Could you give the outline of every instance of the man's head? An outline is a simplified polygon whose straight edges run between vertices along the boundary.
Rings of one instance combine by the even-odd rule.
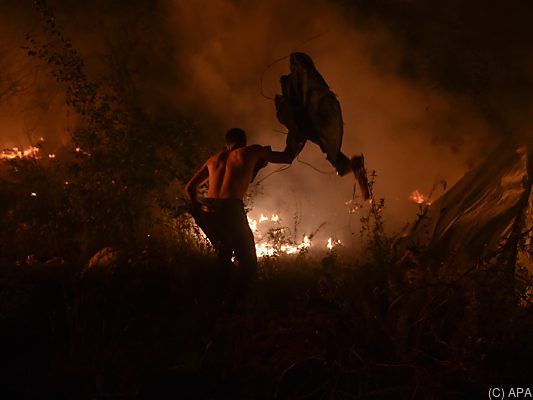
[[[246,146],[247,140],[245,131],[239,128],[230,128],[226,133],[225,137],[226,145],[229,149],[233,149]]]

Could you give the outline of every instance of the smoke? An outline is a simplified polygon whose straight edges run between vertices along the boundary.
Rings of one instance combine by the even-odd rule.
[[[474,102],[477,110],[491,124],[491,132],[494,136],[507,139],[519,136],[530,135],[533,79],[531,64],[533,49],[529,44],[533,31],[533,26],[529,21],[533,11],[533,3],[519,0],[499,1],[473,0],[466,2],[459,0],[437,0],[429,2],[415,0],[406,2],[389,1],[379,2],[366,2],[362,0],[348,0],[341,3],[356,5],[357,11],[351,15],[357,15],[359,21],[366,21],[378,17],[386,23],[403,44],[405,56],[402,65],[403,73],[415,79],[430,79],[431,83],[449,92],[465,95]]]
[[[416,81],[406,78],[400,71],[404,54],[402,45],[386,27],[376,23],[360,29],[341,15],[340,9],[327,2],[294,2],[272,1],[261,5],[222,0],[166,4],[170,21],[175,28],[175,35],[183,44],[180,54],[188,84],[180,91],[176,101],[198,111],[207,111],[221,120],[217,133],[222,138],[222,127],[241,126],[250,133],[252,141],[282,149],[284,145],[283,127],[277,123],[273,102],[261,96],[260,81],[263,77],[263,90],[269,98],[279,91],[278,82],[280,74],[288,72],[288,60],[283,60],[266,70],[269,64],[295,50],[307,52],[339,98],[345,123],[344,152],[349,155],[364,152],[369,170],[377,170],[376,195],[386,199],[388,210],[386,217],[395,229],[415,215],[417,207],[408,200],[411,191],[417,189],[427,193],[438,179],[457,180],[477,155],[488,131],[486,122],[475,112],[467,97],[430,88],[426,81]],[[295,212],[301,214],[303,229],[308,232],[323,222],[328,222],[324,229],[346,239],[348,232],[358,232],[361,211],[350,217],[346,202],[352,198],[354,178],[350,177],[338,178],[315,144],[309,143],[299,158],[328,173],[322,174],[297,161],[286,171],[271,175],[264,181],[262,195],[257,197],[254,205],[257,210],[275,210],[290,218]],[[262,177],[277,168],[271,165]],[[447,136],[455,137],[451,147]]]
[[[31,4],[21,4],[17,2],[0,2],[0,122],[0,147],[23,147],[35,144],[41,136],[45,136],[47,132],[61,133],[69,124],[67,120],[67,111],[61,91],[49,75],[49,71],[44,69],[42,65],[37,65],[27,57],[21,47],[25,44],[24,39],[25,34],[33,30],[38,21],[35,15],[29,12]],[[60,135],[55,133],[54,140],[61,140]],[[49,117],[54,114],[54,118]]]
[[[278,76],[288,72],[288,60],[282,60],[266,69],[269,64],[295,50],[307,52],[340,100],[345,126],[343,150],[348,156],[364,152],[368,169],[377,171],[375,195],[386,199],[386,224],[395,230],[414,217],[418,207],[408,199],[415,188],[427,194],[435,182],[443,179],[452,184],[508,132],[527,130],[531,60],[523,39],[521,11],[507,14],[520,20],[514,25],[508,20],[505,25],[515,40],[506,47],[504,38],[496,43],[490,35],[491,17],[470,23],[477,10],[474,5],[444,6],[444,0],[431,9],[424,1],[396,2],[274,0],[266,2],[227,0],[106,2],[102,0],[84,4],[70,0],[52,2],[60,25],[84,55],[91,73],[97,74],[113,68],[131,81],[145,110],[155,116],[163,109],[178,109],[192,118],[220,144],[226,128],[238,126],[249,132],[249,141],[284,149],[284,128],[276,121],[273,101],[266,99],[279,91]],[[316,145],[309,143],[299,157],[325,173],[321,173],[300,162],[263,180],[251,212],[276,211],[288,220],[298,215],[302,235],[327,222],[323,230],[346,241],[356,236],[364,209],[349,215],[346,202],[352,198],[354,178],[338,178]],[[16,91],[1,98],[0,113],[4,116],[0,140],[6,146],[31,135],[58,141],[65,140],[64,128],[77,121],[66,112],[59,89],[19,48],[23,44],[23,34],[36,29],[37,19],[29,3],[18,6],[3,5],[4,51],[0,63],[19,80],[21,70],[33,77]],[[257,179],[263,179],[277,168],[270,165]],[[0,78],[0,86],[5,87],[6,80]]]

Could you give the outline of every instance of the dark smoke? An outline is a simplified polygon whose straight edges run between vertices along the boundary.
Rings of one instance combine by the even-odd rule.
[[[533,14],[533,4],[527,1],[513,0],[503,2],[472,0],[466,2],[458,0],[410,1],[383,0],[379,1],[353,0],[342,0],[338,3],[346,9],[356,23],[364,24],[368,21],[379,20],[388,26],[405,48],[400,71],[413,80],[429,80],[430,84],[443,90],[467,96],[475,103],[476,109],[492,126],[494,135],[526,135],[530,127],[533,80],[532,67],[533,49],[530,43],[533,36],[533,26],[530,22]]]

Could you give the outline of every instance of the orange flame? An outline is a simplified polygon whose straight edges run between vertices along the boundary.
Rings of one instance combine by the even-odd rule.
[[[35,146],[30,146],[24,149],[20,149],[16,147],[11,148],[2,150],[0,154],[0,159],[10,160],[10,159],[30,157],[37,157],[40,150],[40,148]]]
[[[255,244],[257,258],[277,256],[283,254],[289,255],[296,254],[310,248],[313,244],[308,235],[304,235],[301,241],[295,241],[283,238],[278,238],[274,239],[270,237],[263,237],[260,231],[261,225],[268,223],[267,226],[271,228],[273,227],[283,234],[284,228],[280,226],[282,218],[276,213],[272,213],[270,217],[265,213],[260,213],[258,220],[248,216],[248,223],[254,235],[256,246]],[[340,241],[329,238],[325,245],[330,250],[342,243]]]
[[[418,204],[422,204],[431,205],[431,201],[422,194],[417,190],[415,190],[410,194],[409,198],[410,200],[415,202]]]

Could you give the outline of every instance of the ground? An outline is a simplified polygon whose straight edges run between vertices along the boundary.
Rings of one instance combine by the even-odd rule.
[[[99,399],[104,398],[145,399],[162,398],[199,399],[314,399],[325,398],[412,399],[460,399],[483,398],[488,384],[526,382],[528,358],[531,354],[531,310],[513,305],[512,313],[494,318],[505,326],[487,331],[481,310],[470,312],[464,301],[465,292],[438,289],[413,291],[409,296],[397,296],[393,281],[375,264],[358,265],[342,259],[335,252],[312,258],[308,255],[261,260],[258,277],[251,291],[235,310],[228,310],[223,303],[224,289],[220,287],[214,259],[208,254],[191,251],[177,251],[171,256],[149,249],[137,254],[121,254],[109,263],[86,268],[57,258],[45,264],[30,260],[25,264],[3,269],[1,279],[2,306],[1,325],[3,359],[9,367],[4,388],[11,398]]]

